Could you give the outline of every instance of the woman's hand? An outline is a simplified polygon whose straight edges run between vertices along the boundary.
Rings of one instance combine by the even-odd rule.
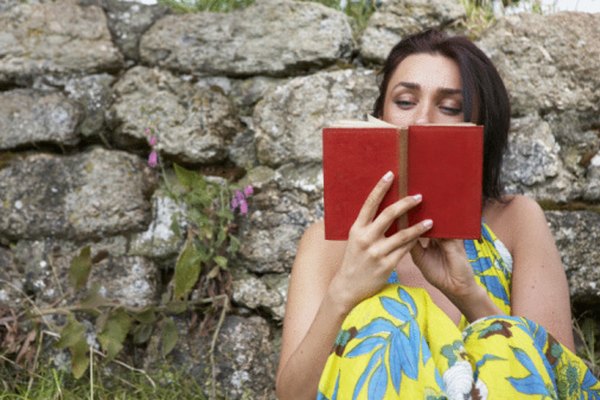
[[[329,287],[332,295],[334,294],[344,309],[348,311],[360,301],[374,294],[381,289],[402,257],[411,250],[419,236],[431,228],[432,224],[431,220],[426,220],[400,231],[389,237],[385,237],[385,233],[392,224],[409,210],[421,202],[421,195],[408,196],[389,206],[385,209],[375,218],[376,213],[382,200],[391,185],[393,174],[389,171],[377,184],[368,197],[362,207],[356,220],[350,230],[348,241],[342,263]]]
[[[434,239],[429,241],[428,246],[422,246],[420,242],[411,248],[411,257],[427,281],[441,291],[466,317],[470,322],[485,316],[502,313],[493,303],[484,289],[475,282],[474,274],[468,260],[462,239]]]
[[[433,239],[428,242],[427,247],[418,242],[412,249],[411,254],[414,262],[419,268],[427,281],[444,293],[448,297],[459,297],[472,291],[476,285],[472,269],[468,261],[462,240],[454,239]]]

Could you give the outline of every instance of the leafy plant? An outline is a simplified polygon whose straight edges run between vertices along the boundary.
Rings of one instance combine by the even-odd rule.
[[[72,376],[79,380],[88,373],[91,380],[95,363],[100,359],[126,366],[117,358],[128,342],[134,345],[146,344],[153,337],[158,337],[160,354],[165,358],[174,348],[180,337],[174,316],[190,310],[200,311],[205,319],[212,319],[220,307],[209,354],[213,372],[212,398],[216,398],[214,351],[218,332],[228,309],[231,281],[229,270],[230,260],[239,252],[240,242],[236,235],[236,217],[248,213],[248,198],[254,193],[251,186],[240,188],[220,178],[208,178],[197,172],[173,164],[175,179],[168,179],[158,149],[158,136],[155,128],[147,128],[148,142],[151,148],[148,165],[161,168],[165,189],[175,201],[182,205],[183,213],[175,218],[172,227],[175,234],[185,239],[173,267],[171,277],[166,290],[158,304],[142,308],[126,306],[119,301],[103,297],[97,284],[90,287],[88,281],[95,264],[107,257],[106,250],[94,254],[89,246],[84,247],[71,261],[68,276],[72,289],[60,300],[66,300],[67,306],[39,309],[26,293],[13,286],[32,307],[29,313],[16,314],[10,309],[0,308],[0,317],[8,331],[0,340],[6,350],[1,353],[0,368],[6,362],[19,368],[21,362],[27,362],[29,368],[35,368],[45,336],[55,338],[55,347],[68,350],[70,354]],[[51,320],[41,319],[46,315],[64,315],[62,326],[54,326]],[[184,220],[183,227],[178,224],[178,220]]]
[[[170,8],[177,13],[201,12],[205,11],[214,12],[229,12],[249,6],[253,4],[256,0],[159,0],[160,3]],[[379,5],[382,0],[303,0],[306,1],[313,1],[324,5],[331,8],[339,10],[346,13],[356,25],[358,31],[363,30],[366,26],[369,18]]]
[[[600,377],[600,349],[597,345],[596,339],[600,333],[599,325],[592,317],[582,317],[582,323],[575,319],[573,322],[575,332],[579,337],[581,344],[578,348],[578,353],[595,376]]]

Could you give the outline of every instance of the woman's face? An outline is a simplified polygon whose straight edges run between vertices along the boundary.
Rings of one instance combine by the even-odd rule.
[[[452,60],[441,55],[424,53],[409,56],[402,61],[396,69],[391,78],[388,85],[383,110],[383,120],[398,126],[432,123],[444,123],[448,124],[464,122],[463,107],[462,85],[458,65]]]

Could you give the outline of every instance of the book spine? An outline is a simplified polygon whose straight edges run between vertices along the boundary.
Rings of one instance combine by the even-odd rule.
[[[399,139],[397,140],[398,146],[398,176],[398,199],[401,199],[407,196],[408,188],[408,128],[402,128],[398,130]],[[399,218],[398,217],[397,226],[398,230],[404,229],[408,227],[408,214],[405,214]]]

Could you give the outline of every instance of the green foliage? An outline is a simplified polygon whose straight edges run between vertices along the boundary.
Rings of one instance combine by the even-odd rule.
[[[600,377],[600,349],[597,345],[597,339],[600,334],[600,325],[594,318],[582,316],[582,323],[574,319],[574,331],[579,337],[581,344],[577,349],[577,353],[584,361],[593,373],[598,377]]]
[[[164,357],[172,351],[176,344],[178,339],[178,331],[175,323],[172,318],[166,318],[163,322],[162,331],[162,335],[161,339],[162,345],[161,353],[163,357]]]
[[[177,299],[184,299],[191,291],[197,282],[201,268],[201,252],[197,251],[192,240],[187,240],[179,256],[175,267],[174,280],[174,297]]]
[[[70,281],[76,290],[78,290],[84,287],[87,281],[92,267],[91,252],[90,246],[86,246],[81,250],[79,255],[72,260],[70,269],[69,274]]]
[[[230,200],[235,189],[225,182],[208,180],[201,174],[174,164],[174,169],[179,187],[171,192],[172,197],[183,204],[186,209],[187,239],[180,253],[175,266],[173,300],[182,300],[186,298],[197,283],[201,272],[205,270],[207,279],[217,279],[228,270],[228,260],[233,258],[239,250],[239,241],[235,236],[234,212],[230,207]],[[179,226],[175,223],[175,230],[180,231]]]
[[[255,0],[159,0],[159,3],[169,7],[176,12],[180,13],[201,12],[205,11],[214,12],[229,12],[249,6],[253,4]],[[359,31],[363,30],[366,26],[369,18],[376,9],[379,0],[349,0],[345,8],[341,9],[339,0],[302,0],[305,1],[311,1],[322,4],[328,7],[345,12],[349,16],[356,26]]]
[[[128,343],[135,345],[147,343],[154,337],[161,356],[165,357],[174,349],[179,339],[179,333],[173,316],[192,310],[208,318],[221,307],[221,314],[213,336],[213,342],[228,306],[230,277],[228,269],[231,260],[238,252],[240,243],[236,236],[236,228],[233,204],[244,214],[247,210],[247,198],[253,190],[249,186],[243,191],[223,180],[211,180],[196,172],[174,165],[175,181],[165,183],[167,191],[187,211],[175,219],[172,225],[175,233],[186,238],[172,269],[171,279],[158,304],[142,308],[126,306],[117,299],[109,300],[101,295],[99,283],[88,285],[88,281],[95,264],[110,255],[104,250],[93,256],[90,246],[85,247],[72,259],[68,273],[69,281],[74,290],[68,292],[63,299],[70,305],[57,308],[38,309],[34,306],[30,313],[13,314],[6,318],[8,336],[0,338],[0,343],[10,343],[10,349],[1,353],[0,368],[4,367],[4,360],[20,368],[19,364],[24,358],[29,360],[28,368],[35,364],[38,356],[32,343],[37,339],[39,348],[43,343],[43,332],[52,337],[57,336],[55,347],[70,351],[72,377],[79,380],[86,376],[86,370],[93,374],[95,360],[101,360],[105,363],[118,362],[117,358]],[[49,314],[65,315],[65,322],[59,327],[36,324],[40,317]],[[101,351],[94,348],[88,340],[97,337]],[[22,328],[28,325],[31,330],[30,319],[37,321],[30,332]],[[0,308],[0,319],[6,315],[4,310]],[[176,221],[182,220],[184,230]],[[84,321],[95,321],[95,326]],[[14,361],[4,355],[13,355]],[[236,201],[232,203],[234,192]]]
[[[466,12],[466,19],[460,23],[469,33],[473,38],[477,38],[496,21],[496,15],[494,9],[500,10],[502,14],[516,9],[540,14],[543,12],[541,0],[460,0]]]
[[[52,365],[43,364],[33,373],[23,370],[16,374],[13,370],[8,370],[0,364],[0,400],[79,400],[83,399],[104,400],[157,400],[190,399],[205,400],[200,385],[190,376],[182,372],[165,368],[149,374],[139,370],[133,370],[122,366],[114,365],[110,370],[94,369],[92,376],[85,376],[76,380],[71,374],[57,369]]]
[[[254,0],[178,0],[159,0],[159,4],[167,6],[176,12],[183,13],[207,11],[212,12],[227,12],[246,7],[254,3]]]
[[[85,326],[76,320],[72,314],[68,316],[68,322],[62,329],[60,338],[56,345],[57,348],[68,348],[71,354],[72,372],[74,377],[78,379],[85,373],[89,365],[88,346],[85,335]]]
[[[106,318],[99,318],[98,321],[99,329],[98,340],[107,355],[107,360],[112,360],[120,352],[123,347],[123,344],[130,330],[132,323],[131,317],[122,309],[116,309],[106,315]]]

